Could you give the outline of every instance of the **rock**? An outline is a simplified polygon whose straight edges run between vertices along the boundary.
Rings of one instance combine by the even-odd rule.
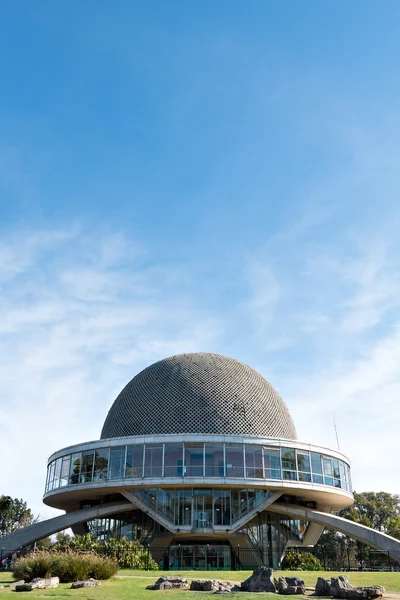
[[[15,589],[17,585],[21,585],[25,584],[25,580],[19,580],[10,584],[6,584],[4,587],[10,588],[10,589],[15,591]]]
[[[338,577],[333,577],[331,580],[322,578],[318,578],[315,590],[315,596],[332,596],[336,598],[340,598],[346,600],[371,600],[375,598],[381,598],[386,590],[381,586],[374,586],[356,587],[350,584],[348,577],[344,576],[340,576]]]
[[[45,589],[54,588],[58,587],[59,583],[59,577],[51,577],[46,579],[42,578],[34,578],[31,582],[27,583],[21,583],[23,584],[17,583],[15,586],[15,591],[17,592],[30,591],[34,589]]]
[[[146,589],[155,590],[170,589],[174,588],[181,589],[188,589],[189,585],[188,580],[180,577],[174,576],[163,576],[158,579],[155,584],[147,586]]]
[[[265,567],[259,567],[253,571],[253,574],[246,580],[241,584],[241,590],[251,592],[276,592],[275,584],[272,579],[272,569]]]
[[[215,593],[229,593],[232,591],[240,591],[240,589],[235,582],[216,580],[193,580],[190,585],[190,591],[211,591]]]
[[[331,579],[327,579],[322,577],[318,577],[315,588],[314,596],[320,596],[324,597],[332,595],[331,594]]]
[[[71,589],[77,589],[90,587],[99,586],[100,582],[95,579],[91,578],[90,578],[86,580],[73,582],[71,586]]]
[[[306,588],[303,580],[301,580],[295,577],[282,577],[278,579],[278,593],[288,595],[306,594]]]

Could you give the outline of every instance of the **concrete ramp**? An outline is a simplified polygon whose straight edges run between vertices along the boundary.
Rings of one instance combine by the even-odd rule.
[[[101,518],[133,510],[133,505],[129,502],[121,502],[117,503],[103,504],[68,513],[43,521],[34,524],[21,529],[11,534],[0,537],[0,546],[2,550],[2,556],[6,557],[18,551],[22,548],[30,545],[43,538],[92,519]]]
[[[304,520],[316,523],[340,532],[352,538],[362,542],[370,546],[389,553],[398,561],[400,561],[400,540],[368,527],[330,513],[327,513],[296,505],[276,503],[267,507],[267,511],[276,513],[296,519]]]

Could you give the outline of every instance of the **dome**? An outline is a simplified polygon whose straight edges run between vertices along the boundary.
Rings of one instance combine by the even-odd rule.
[[[216,354],[206,353],[191,353],[169,357],[150,365],[133,378],[119,394],[108,413],[101,434],[101,439],[127,436],[177,434],[229,434],[297,439],[294,423],[286,405],[274,388],[256,371],[237,360]]]

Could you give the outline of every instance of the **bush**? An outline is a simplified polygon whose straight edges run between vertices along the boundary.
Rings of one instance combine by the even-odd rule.
[[[157,570],[158,566],[148,551],[137,541],[129,541],[124,538],[119,540],[115,539],[111,539],[108,541],[101,541],[94,539],[89,533],[82,536],[76,536],[65,543],[61,544],[56,544],[54,548],[60,551],[64,551],[69,548],[75,551],[84,552],[90,552],[115,559],[117,561],[120,568],[127,568],[153,570]]]
[[[76,552],[69,550],[66,552],[50,551],[52,552],[41,551],[29,554],[17,560],[14,566],[13,577],[18,580],[21,579],[28,581],[36,577],[45,577],[56,576],[60,578],[60,582],[65,583],[78,580],[82,580],[92,577],[96,579],[108,579],[117,573],[118,569],[118,562],[113,558],[99,556],[93,553],[83,552]]]
[[[282,568],[290,570],[298,570],[319,571],[324,569],[319,559],[309,552],[299,551],[293,549],[289,549],[286,553],[282,562]]]

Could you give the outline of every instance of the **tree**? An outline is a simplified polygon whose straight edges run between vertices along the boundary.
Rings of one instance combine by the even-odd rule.
[[[386,492],[368,492],[358,493],[354,492],[355,503],[349,508],[341,510],[338,515],[345,518],[383,532],[400,539],[400,497]],[[370,551],[369,547],[359,541],[355,541],[337,532],[327,530],[322,535],[316,546],[317,555],[320,559],[324,556],[326,565],[330,568],[340,568],[349,561],[353,564],[358,561],[369,561]],[[381,560],[376,556],[377,561]]]
[[[396,527],[393,523],[393,518],[396,522],[396,517],[400,517],[400,497],[386,492],[370,492],[356,493],[355,491],[354,496],[355,502],[353,506],[347,509],[340,511],[339,515],[348,519],[367,526],[381,532],[388,533],[390,528],[396,532]]]
[[[32,512],[27,506],[26,502],[21,499],[13,499],[9,496],[2,495],[0,498],[0,535],[6,535],[33,523],[34,519]]]

